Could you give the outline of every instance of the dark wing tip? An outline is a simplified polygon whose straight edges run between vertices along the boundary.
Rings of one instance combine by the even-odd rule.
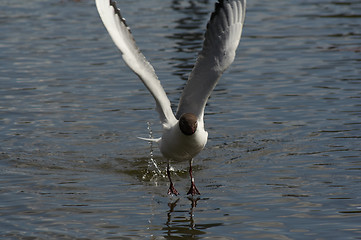
[[[221,8],[222,9],[224,6],[224,0],[219,0],[219,1],[215,3],[215,10],[212,12],[210,20],[211,21],[213,20],[215,16],[219,14]]]
[[[109,3],[114,9],[116,14],[120,16],[121,17],[120,9],[118,8],[115,1],[114,0],[110,0]]]
[[[122,22],[123,22],[128,29],[129,29],[129,28],[125,20],[125,18],[123,18],[120,12],[120,10],[117,6],[115,1],[113,0],[109,0],[110,5],[112,6],[115,12],[115,14],[117,14]]]

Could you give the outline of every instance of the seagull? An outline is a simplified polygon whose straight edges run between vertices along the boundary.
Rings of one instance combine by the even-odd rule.
[[[152,66],[139,49],[125,20],[118,9],[114,0],[94,0],[101,19],[113,41],[122,54],[122,58],[128,66],[140,79],[155,99],[156,107],[163,129],[161,138],[153,139],[140,138],[149,141],[157,142],[161,153],[168,160],[167,173],[170,185],[168,191],[169,195],[179,195],[171,179],[170,168],[170,161],[189,161],[189,171],[191,182],[191,186],[187,194],[196,195],[200,194],[195,184],[192,172],[192,165],[193,159],[205,147],[208,137],[208,133],[204,127],[204,110],[208,99],[221,76],[234,60],[242,32],[245,16],[246,0],[219,0],[215,4],[215,9],[211,16],[206,28],[202,50],[199,54],[182,93],[176,113],[174,114],[171,108],[171,104]]]

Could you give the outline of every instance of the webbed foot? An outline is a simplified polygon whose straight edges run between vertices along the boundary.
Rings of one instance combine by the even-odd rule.
[[[168,191],[168,195],[177,195],[175,196],[179,195],[179,193],[175,188],[173,184],[171,183],[169,188]]]
[[[200,193],[194,183],[192,182],[191,186],[187,194],[191,194],[192,196],[196,195],[200,195]]]

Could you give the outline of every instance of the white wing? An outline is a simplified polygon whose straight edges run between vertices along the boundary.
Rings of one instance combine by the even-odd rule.
[[[233,61],[235,57],[235,52],[240,40],[245,16],[246,0],[219,0],[215,6],[215,10],[212,14],[207,26],[203,48],[198,57],[195,65],[190,75],[181,97],[176,116],[178,118],[184,113],[194,113],[199,119],[203,120],[204,110],[207,101],[210,95],[222,74],[230,65]]]
[[[123,58],[126,63],[138,76],[154,97],[157,106],[157,110],[160,116],[160,119],[163,124],[176,121],[175,117],[171,109],[171,105],[169,100],[155,73],[154,69],[141,52],[137,46],[128,26],[126,24],[125,20],[121,15],[119,10],[116,6],[116,3],[112,0],[96,0],[96,6],[102,20],[112,39],[121,52]]]

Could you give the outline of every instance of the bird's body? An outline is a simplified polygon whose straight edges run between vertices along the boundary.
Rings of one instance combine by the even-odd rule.
[[[199,194],[198,190],[195,186],[192,174],[192,160],[203,149],[207,142],[208,134],[204,128],[204,109],[207,101],[222,74],[230,65],[234,60],[237,47],[241,37],[242,30],[245,14],[246,0],[220,0],[216,4],[215,10],[212,14],[208,23],[202,50],[199,54],[197,60],[184,89],[175,115],[172,111],[169,100],[152,66],[146,59],[137,46],[130,30],[115,3],[114,0],[95,0],[99,14],[104,24],[115,44],[119,49],[125,62],[138,76],[153,96],[156,102],[156,108],[159,114],[163,129],[162,137],[158,139],[144,139],[147,140],[158,142],[160,150],[163,156],[168,159],[168,164],[167,171],[170,184],[168,194],[178,194],[174,187],[170,177],[169,165],[169,161],[182,161],[187,160],[190,164],[189,172],[191,177],[191,187],[187,194]]]
[[[184,134],[180,129],[178,120],[174,125],[167,127],[163,128],[163,133],[159,143],[159,147],[162,154],[165,158],[175,161],[191,160],[203,149],[207,142],[208,134],[204,129],[202,122],[198,123],[198,127],[194,134],[190,135]]]

